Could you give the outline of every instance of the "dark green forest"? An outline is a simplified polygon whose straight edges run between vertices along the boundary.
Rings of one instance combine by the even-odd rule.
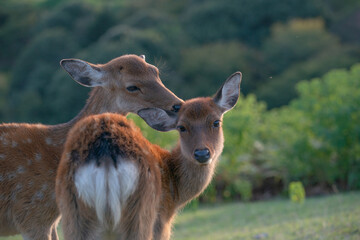
[[[0,5],[0,121],[5,122],[39,122],[47,124],[66,122],[76,115],[85,103],[89,89],[78,85],[60,68],[59,61],[64,58],[78,58],[94,63],[104,63],[123,54],[145,54],[148,62],[158,66],[163,83],[177,95],[184,99],[213,94],[230,74],[236,71],[243,72],[242,96],[235,109],[227,114],[224,121],[225,139],[225,149],[215,180],[201,200],[208,201],[240,199],[247,200],[286,193],[288,184],[293,181],[301,181],[309,194],[326,193],[360,188],[360,64],[360,9],[360,2],[356,0],[206,0],[185,0],[181,1],[161,0],[109,0],[105,1],[87,0],[80,1],[60,0],[5,0]],[[149,139],[169,148],[177,137],[176,133],[165,134],[152,131],[137,118],[133,117]]]

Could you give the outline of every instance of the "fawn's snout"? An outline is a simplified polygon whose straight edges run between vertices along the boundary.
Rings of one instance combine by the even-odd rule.
[[[209,164],[211,161],[211,156],[210,152],[208,148],[204,148],[206,149],[196,149],[194,152],[194,158],[201,164]]]

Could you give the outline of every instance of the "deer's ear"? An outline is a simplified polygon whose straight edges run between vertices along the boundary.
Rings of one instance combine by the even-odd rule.
[[[240,93],[240,85],[242,77],[242,75],[240,72],[236,72],[230,76],[219,90],[218,90],[213,99],[216,104],[220,107],[222,108],[224,113],[232,109],[236,104],[238,100]]]
[[[105,82],[101,81],[104,74],[100,68],[95,66],[96,65],[77,59],[65,59],[61,60],[60,64],[69,74],[75,81],[84,86],[88,87],[103,86]]]
[[[177,118],[177,114],[173,112],[164,110],[159,108],[147,108],[139,111],[138,110],[138,115],[151,127],[156,130],[161,131],[168,131],[176,129]]]

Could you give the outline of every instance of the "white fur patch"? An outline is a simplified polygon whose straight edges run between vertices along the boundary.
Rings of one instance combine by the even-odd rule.
[[[18,143],[16,141],[12,141],[12,146],[13,148],[17,147]]]
[[[40,161],[42,157],[40,153],[36,153],[35,155],[35,159],[36,161]]]
[[[52,139],[50,138],[46,138],[45,141],[47,145],[51,145],[52,143]]]
[[[19,174],[21,174],[25,172],[25,168],[24,167],[20,165],[17,169],[16,173],[17,172]]]
[[[105,218],[106,209],[110,209],[113,219],[113,227],[116,227],[120,220],[121,216],[122,208],[128,198],[136,189],[139,175],[137,167],[133,162],[126,160],[118,159],[119,164],[116,169],[113,165],[108,166],[104,165],[96,166],[95,162],[80,167],[75,174],[75,185],[81,199],[89,206],[95,209],[99,220],[102,224],[106,225]]]
[[[32,197],[32,202],[36,201],[37,200],[43,200],[44,196],[44,193],[40,190],[41,191],[37,191]]]

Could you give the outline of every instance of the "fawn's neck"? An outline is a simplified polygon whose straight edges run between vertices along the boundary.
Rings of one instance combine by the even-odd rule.
[[[191,159],[186,159],[181,153],[180,147],[179,146],[172,151],[168,160],[166,164],[167,168],[171,193],[169,193],[173,196],[175,207],[177,208],[181,207],[191,200],[196,197],[203,192],[210,182],[214,173],[214,170],[216,165],[217,159],[213,159],[211,163],[207,165],[200,165],[195,162]]]

